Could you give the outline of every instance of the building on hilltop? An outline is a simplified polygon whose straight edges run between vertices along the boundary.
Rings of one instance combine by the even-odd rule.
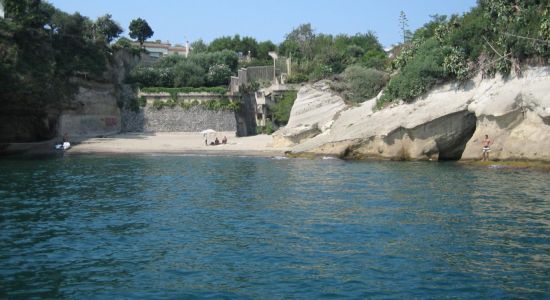
[[[188,43],[184,46],[185,45],[177,44],[173,45],[168,42],[164,43],[159,40],[153,42],[144,42],[143,47],[148,53],[150,57],[155,58],[159,58],[166,55],[171,55],[171,54],[188,56],[189,52],[189,48]]]

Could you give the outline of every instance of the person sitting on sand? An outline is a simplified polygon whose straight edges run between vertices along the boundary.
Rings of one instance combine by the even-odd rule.
[[[215,145],[219,145],[220,143],[219,139],[216,137],[214,143],[215,141]]]
[[[489,135],[485,135],[485,138],[482,143],[483,146],[482,151],[483,155],[482,157],[482,161],[488,161],[489,159],[490,146],[492,143],[488,136]]]
[[[222,139],[222,144],[227,144],[227,138],[225,135]]]

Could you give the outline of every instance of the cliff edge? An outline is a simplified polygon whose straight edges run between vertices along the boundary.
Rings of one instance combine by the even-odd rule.
[[[305,86],[300,91],[292,109],[288,125],[274,134],[274,146],[290,146],[292,154],[334,155],[344,158],[359,159],[374,158],[404,160],[473,160],[481,158],[481,143],[486,133],[493,142],[490,159],[503,160],[535,160],[550,161],[550,67],[530,68],[520,76],[512,75],[507,78],[497,76],[491,79],[483,79],[479,76],[468,82],[442,85],[410,104],[400,103],[378,110],[373,110],[377,97],[367,101],[358,106],[345,105],[343,99],[330,91],[328,81]]]

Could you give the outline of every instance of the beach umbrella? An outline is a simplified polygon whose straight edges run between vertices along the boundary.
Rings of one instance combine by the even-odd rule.
[[[206,136],[210,134],[216,133],[216,131],[212,129],[208,129],[201,131],[201,134],[203,134],[203,136]]]

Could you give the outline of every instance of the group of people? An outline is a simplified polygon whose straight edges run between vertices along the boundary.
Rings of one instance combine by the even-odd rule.
[[[210,142],[210,144],[208,143],[208,139],[206,137],[205,140],[205,144],[206,146],[209,145],[214,145],[227,144],[227,138],[228,137],[224,136],[221,141],[221,144],[220,141],[217,136],[215,139],[215,140]]]

